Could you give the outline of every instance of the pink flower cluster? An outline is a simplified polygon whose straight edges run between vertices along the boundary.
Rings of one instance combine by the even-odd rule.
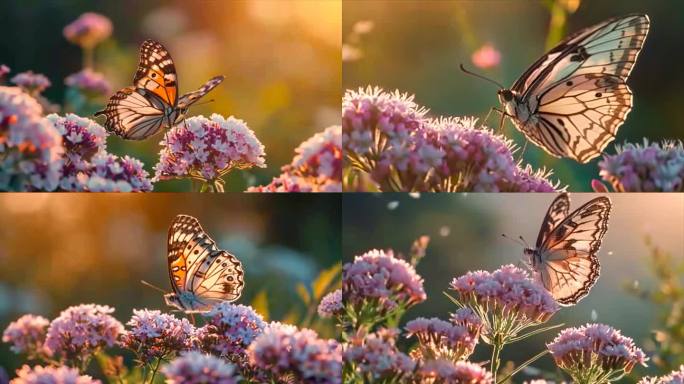
[[[87,360],[93,354],[104,347],[110,347],[115,344],[120,334],[124,332],[124,326],[110,315],[115,310],[108,306],[88,304],[69,307],[65,310],[55,319],[51,323],[48,329],[45,344],[46,349],[50,355],[57,357],[63,362],[70,364]]]
[[[80,91],[89,96],[103,96],[111,94],[111,86],[102,73],[95,72],[89,68],[86,68],[76,73],[72,74],[65,78],[65,84]]]
[[[617,155],[604,155],[599,164],[601,177],[612,186],[615,191],[624,192],[684,192],[684,146],[681,141],[675,142],[654,143],[650,144],[645,140],[643,145],[629,143],[617,148]]]
[[[339,316],[343,313],[344,309],[343,304],[342,289],[338,289],[323,297],[318,307],[317,311],[320,316],[326,318],[331,317],[335,317]]]
[[[2,341],[11,344],[10,350],[15,353],[25,353],[32,357],[43,353],[43,345],[46,336],[49,320],[40,316],[28,315],[23,316],[11,323],[4,331],[2,337]]]
[[[58,131],[62,135],[63,143],[66,152],[64,157],[67,164],[75,164],[91,160],[96,153],[106,150],[106,140],[107,134],[104,128],[94,121],[89,119],[80,117],[74,114],[69,113],[62,117],[56,114],[51,114],[45,117]]]
[[[290,377],[297,383],[324,384],[342,384],[342,347],[335,339],[321,339],[314,330],[306,329],[297,329],[292,326],[284,326],[276,324],[267,327],[261,335],[257,337],[247,350],[250,362],[253,366],[266,372],[270,372],[277,377]]]
[[[216,181],[234,169],[246,169],[254,166],[265,167],[264,147],[249,128],[244,121],[231,117],[227,119],[217,114],[212,114],[209,119],[202,116],[191,117],[172,128],[161,142],[162,147],[159,163],[155,165],[155,174],[154,181],[176,178],[192,178],[207,182]]]
[[[444,359],[456,362],[455,361],[467,359],[473,352],[478,341],[479,331],[482,325],[479,319],[475,315],[474,319],[476,322],[470,327],[462,325],[457,325],[435,318],[426,319],[421,317],[410,321],[406,324],[405,329],[409,337],[414,336],[418,339],[419,344],[417,357],[421,360],[435,360]],[[469,328],[476,329],[476,333],[471,333]]]
[[[111,35],[113,28],[111,21],[105,16],[92,12],[88,12],[83,14],[77,19],[68,25],[63,30],[63,36],[69,41],[84,48],[93,48],[102,41],[106,39]]]
[[[416,272],[413,266],[404,260],[394,257],[393,251],[372,250],[360,256],[356,256],[353,263],[348,263],[343,266],[343,291],[346,305],[351,307],[356,314],[380,318],[406,309],[418,303],[425,301],[427,297],[423,287],[423,280]],[[356,319],[363,322],[372,319]]]
[[[24,365],[21,369],[17,370],[17,377],[10,382],[12,384],[100,384],[100,380],[93,380],[90,376],[80,375],[77,369],[62,366],[60,367],[45,367],[39,366],[31,367]]]
[[[514,146],[512,142],[486,129],[476,129],[476,120],[472,118],[426,118],[426,110],[413,102],[413,97],[398,92],[387,93],[378,88],[370,87],[356,91],[348,90],[343,98],[342,115],[343,145],[348,165],[369,175],[382,191],[485,191],[489,192],[508,191],[529,191],[550,192],[558,190],[558,185],[549,181],[550,172],[533,170],[530,166],[522,166],[513,159]]]
[[[416,375],[421,382],[427,382],[435,384],[494,384],[492,374],[477,364],[462,361],[454,362],[446,360],[433,360],[427,362],[419,368]]]
[[[375,381],[392,383],[410,379],[416,367],[416,363],[408,356],[400,351],[396,346],[396,340],[398,336],[398,330],[383,328],[374,333],[367,333],[360,331],[351,337],[349,343],[345,346],[344,357],[345,364],[352,366],[369,382]]]
[[[642,379],[638,384],[684,384],[684,365],[681,365],[677,370],[673,371],[667,375],[660,377],[647,377]]]
[[[12,82],[21,88],[26,92],[34,96],[40,94],[46,89],[51,86],[51,82],[45,75],[36,73],[32,71],[26,71],[28,72],[23,72],[16,75],[11,79]]]
[[[607,325],[601,324],[588,324],[581,327],[564,329],[559,334],[547,347],[558,366],[572,376],[576,382],[599,382],[603,379],[620,375],[631,371],[636,364],[645,365],[647,358],[641,349],[636,347],[632,339],[624,336],[617,330]]]
[[[283,173],[264,186],[250,187],[248,192],[342,192],[342,143],[340,126],[331,126],[324,131],[316,134],[302,143],[295,151],[296,155],[290,164],[282,168]]]
[[[456,298],[462,306],[472,309],[484,323],[483,334],[485,341],[491,342],[491,338],[495,335],[510,337],[515,336],[518,332],[527,327],[545,322],[561,308],[548,291],[529,277],[526,271],[512,265],[506,265],[493,272],[483,271],[470,272],[453,280],[449,287],[457,294]]]
[[[205,355],[199,352],[191,351],[184,354],[178,357],[162,368],[162,372],[167,378],[167,383],[172,384],[236,384],[240,382],[240,378],[234,366],[219,358],[209,355]]]
[[[128,330],[120,337],[120,345],[134,352],[139,362],[143,364],[147,364],[157,359],[162,359],[182,351],[192,350],[192,339],[195,329],[193,325],[185,318],[179,319],[172,315],[161,313],[159,310],[133,310],[134,314],[127,324]]]

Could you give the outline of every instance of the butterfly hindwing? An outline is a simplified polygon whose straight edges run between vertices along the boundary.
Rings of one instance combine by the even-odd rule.
[[[177,77],[174,63],[169,53],[162,44],[156,41],[147,39],[141,46],[140,51],[140,61],[133,82],[137,88],[146,89],[160,97],[165,103],[171,107],[175,107],[177,100]]]

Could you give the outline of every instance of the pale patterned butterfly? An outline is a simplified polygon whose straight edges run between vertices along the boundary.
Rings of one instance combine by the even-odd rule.
[[[216,76],[207,81],[201,88],[178,97],[178,82],[174,63],[169,53],[162,44],[153,40],[146,40],[140,47],[140,61],[133,81],[134,85],[122,89],[112,96],[106,108],[96,113],[95,116],[103,115],[106,117],[105,128],[125,139],[142,140],[155,134],[165,127],[169,128],[182,120],[185,116],[189,107],[218,85],[224,80],[224,76]]]
[[[516,128],[525,135],[528,140],[539,146],[552,156],[560,158],[565,157],[584,163],[600,155],[607,145],[614,140],[618,129],[624,122],[632,107],[632,93],[626,82],[649,31],[649,17],[644,14],[632,14],[606,20],[596,25],[581,30],[569,36],[539,59],[508,89],[491,80],[502,88],[497,93],[503,108],[502,119],[508,115]]]
[[[611,206],[610,198],[603,196],[594,198],[569,214],[570,202],[567,193],[562,193],[554,199],[545,216],[534,249],[525,248],[524,253],[528,257],[536,278],[552,295],[557,302],[564,306],[573,305],[587,295],[598,279],[600,272],[600,265],[597,255],[607,229]]]
[[[224,301],[232,302],[240,298],[244,285],[244,272],[240,261],[232,254],[218,248],[216,244],[205,232],[196,218],[186,215],[177,215],[168,231],[168,270],[173,292],[164,295],[165,303],[186,313],[206,312],[214,305]]]

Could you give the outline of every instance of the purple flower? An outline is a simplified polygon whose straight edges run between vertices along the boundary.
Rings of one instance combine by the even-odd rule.
[[[343,266],[343,288],[345,304],[350,307],[355,314],[364,314],[365,319],[358,318],[357,322],[369,321],[373,322],[388,315],[400,312],[416,304],[426,300],[426,294],[423,288],[423,280],[416,272],[413,266],[403,259],[395,258],[392,251],[372,250],[360,256],[356,256],[353,263],[348,263]]]
[[[236,384],[240,382],[240,378],[236,371],[234,366],[216,357],[193,351],[185,353],[181,356],[175,359],[169,364],[163,367],[161,371],[167,378],[167,383],[172,384]]]
[[[251,130],[247,126],[244,121],[230,117],[226,119],[216,113],[208,119],[202,116],[191,117],[172,128],[161,142],[162,148],[159,162],[155,167],[155,174],[154,181],[175,178],[190,178],[199,179],[206,182],[211,182],[219,179],[233,169],[246,169],[254,166],[265,167],[264,148]]]
[[[148,176],[148,172],[144,170],[142,162],[127,155],[122,158],[108,153],[101,152],[92,157],[91,163],[91,167],[80,183],[84,190],[92,192],[148,192],[152,190],[152,184]]]
[[[47,88],[51,86],[51,83],[47,77],[42,74],[35,73],[32,71],[27,71],[18,74],[12,77],[11,81],[20,87],[33,96],[36,96],[41,93]]]
[[[68,25],[63,30],[63,34],[67,40],[84,48],[93,48],[102,41],[108,38],[111,34],[113,29],[111,21],[105,16],[92,12],[88,12],[83,14],[77,19]]]
[[[3,331],[2,341],[11,344],[11,351],[18,354],[25,353],[31,356],[36,356],[42,354],[43,350],[43,345],[46,336],[49,320],[40,316],[36,316],[28,314],[21,317],[17,320],[9,324],[7,328]]]
[[[71,364],[78,362],[82,364],[88,361],[92,355],[104,347],[110,347],[114,345],[118,337],[124,330],[123,325],[110,315],[115,310],[108,306],[89,304],[83,304],[76,306],[72,306],[61,312],[60,316],[53,320],[48,328],[45,346],[49,354],[57,357],[64,363]]]
[[[111,86],[102,73],[94,72],[89,68],[85,68],[79,72],[69,75],[65,80],[65,84],[70,87],[76,88],[87,95],[94,96],[99,96],[111,94]]]
[[[11,69],[7,66],[3,64],[1,65],[0,66],[0,81],[4,81],[4,77],[11,72]]]
[[[66,152],[65,156],[67,163],[78,163],[84,160],[89,161],[97,153],[106,150],[106,140],[107,134],[104,128],[94,121],[89,119],[80,117],[70,113],[63,117],[56,114],[50,114],[45,118],[55,126],[63,138],[63,142]]]
[[[494,384],[492,374],[479,365],[473,363],[461,361],[455,363],[447,360],[433,360],[427,362],[419,368],[416,376],[425,382],[437,384]]]
[[[249,187],[245,192],[259,192],[263,193],[290,192],[341,192],[341,186],[340,182],[329,179],[321,180],[317,178],[295,176],[288,173],[284,173],[275,178],[274,177],[270,183],[262,186],[257,186]]]
[[[399,351],[395,344],[399,332],[395,329],[387,329],[383,328],[374,333],[367,333],[360,331],[351,337],[350,341],[345,347],[344,358],[345,364],[354,366],[357,374],[361,375],[366,382],[401,382],[410,378],[416,366],[415,362],[407,355]]]
[[[127,332],[121,336],[120,342],[122,346],[135,352],[137,358],[142,365],[147,364],[157,359],[167,358],[172,355],[192,348],[192,337],[195,331],[194,327],[186,318],[180,319],[168,314],[164,314],[159,311],[143,309],[144,310],[135,310],[131,320],[126,324],[129,328]]]
[[[681,141],[657,143],[649,143],[645,139],[643,145],[629,143],[617,148],[617,154],[613,155],[605,154],[599,164],[600,170],[599,174],[606,182],[610,183],[615,191],[624,192],[684,192],[684,146]]]
[[[44,190],[51,191],[58,187],[62,162],[63,148],[61,144],[61,135],[52,125],[42,117],[42,108],[36,100],[16,87],[6,87],[0,86],[0,190],[24,191],[31,190]]]
[[[456,361],[468,358],[473,352],[478,340],[475,334],[470,333],[467,327],[459,325],[455,325],[437,318],[426,319],[421,317],[408,322],[405,327],[408,337],[414,336],[419,340],[418,352],[421,360],[427,360],[444,359],[452,361]]]
[[[624,336],[617,330],[607,325],[601,324],[588,324],[577,328],[567,328],[561,331],[557,337],[547,346],[557,365],[571,376],[575,382],[583,383],[606,382],[613,380],[631,371],[636,364],[645,365],[647,358],[641,349],[636,347],[632,339]]]
[[[45,367],[39,366],[31,367],[24,365],[21,369],[17,370],[17,377],[11,381],[11,384],[100,384],[100,380],[93,380],[90,376],[80,375],[76,369],[63,366],[57,367]]]
[[[450,322],[458,326],[465,327],[469,333],[477,340],[480,334],[483,327],[483,323],[477,314],[468,308],[461,308],[451,315]]]
[[[342,289],[338,289],[323,297],[318,307],[318,314],[322,317],[336,317],[341,315],[344,309],[342,300]]]
[[[482,271],[470,272],[451,281],[450,288],[457,293],[455,298],[462,306],[470,309],[478,315],[484,324],[483,333],[483,340],[491,344],[494,338],[499,337],[504,344],[525,328],[546,322],[560,308],[549,292],[536,282],[529,278],[527,272],[512,265],[506,265],[493,272]]]
[[[667,375],[660,377],[647,377],[642,379],[638,384],[684,384],[684,365],[681,365],[678,370],[673,371]]]
[[[264,331],[247,349],[247,354],[252,365],[258,369],[272,373],[275,378],[293,378],[296,383],[337,384],[342,384],[342,347],[335,339],[321,339],[313,330],[307,329],[298,330],[292,326],[269,326]]]

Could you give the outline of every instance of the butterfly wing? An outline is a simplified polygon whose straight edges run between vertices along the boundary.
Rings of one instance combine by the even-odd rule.
[[[226,77],[221,75],[220,76],[216,76],[207,81],[204,85],[197,90],[185,94],[180,97],[177,104],[177,108],[181,110],[185,110],[221,83]]]
[[[648,33],[650,22],[648,16],[643,14],[635,14],[607,20],[571,35],[533,64],[511,87],[536,113],[537,119],[531,122],[532,126],[521,129],[529,139],[555,157],[570,157],[584,164],[599,155],[608,143],[613,140],[618,129],[624,121],[632,106],[632,94],[626,82]]]
[[[176,72],[174,63],[169,53],[162,44],[154,40],[148,39],[141,44],[140,53],[140,61],[134,79],[134,85],[138,88],[148,90],[156,95],[170,107],[175,107],[177,101],[178,89]]]
[[[219,249],[216,244],[204,231],[196,218],[186,215],[178,215],[170,227],[168,237],[168,265],[171,283],[175,294],[181,299],[175,301],[185,312],[199,312],[208,310],[215,304],[222,301],[233,301],[240,297],[244,284],[244,273],[240,262],[233,255]]]
[[[597,256],[604,235],[607,229],[611,206],[610,200],[606,197],[598,197],[585,204],[563,219],[548,235],[538,250],[541,257],[541,263],[536,267],[539,279],[560,305],[573,305],[586,295],[596,282],[600,273],[600,266]]]
[[[163,102],[155,95],[143,89],[137,89],[134,87],[128,87],[119,91],[111,97],[105,109],[95,113],[95,117],[102,115],[106,117],[105,128],[109,131],[114,133],[125,139],[129,139],[140,140],[155,134],[159,131],[166,120]]]
[[[568,216],[569,211],[570,201],[567,193],[560,193],[554,200],[549,207],[543,221],[536,243],[537,250],[539,249],[548,237],[552,230],[557,227],[560,222]]]

